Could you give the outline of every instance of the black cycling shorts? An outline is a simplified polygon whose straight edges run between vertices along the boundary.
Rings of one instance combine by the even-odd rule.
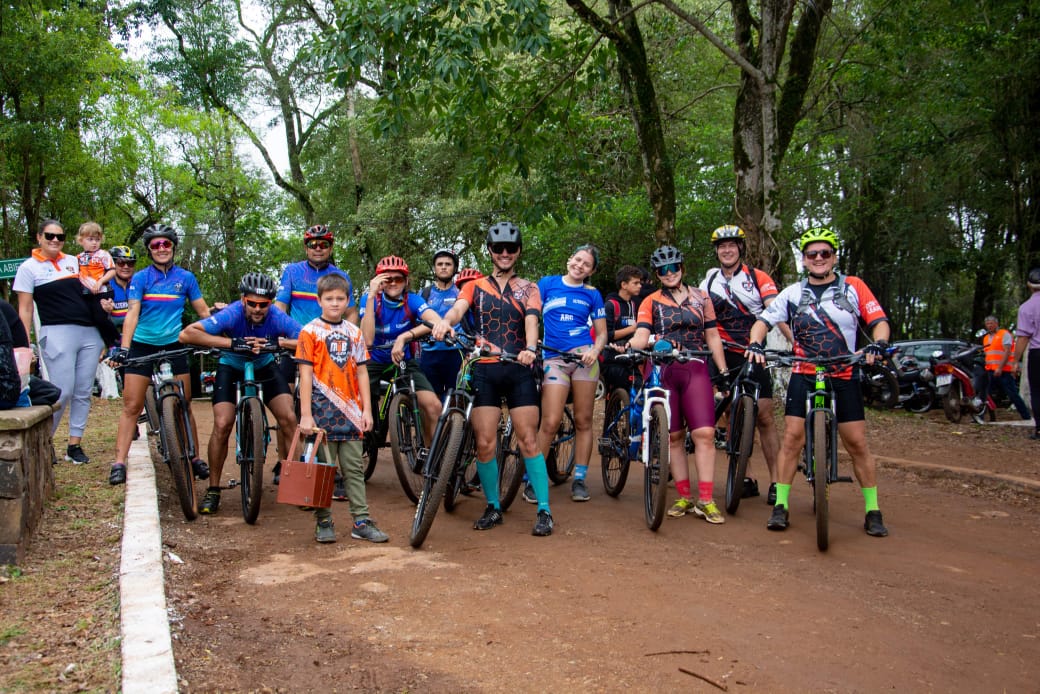
[[[861,421],[865,420],[865,414],[861,384],[857,376],[850,379],[844,379],[834,378],[830,379],[834,393],[834,403],[836,410],[836,419],[838,423]],[[788,387],[785,415],[802,418],[806,418],[806,396],[815,389],[815,375],[792,374]]]
[[[214,405],[225,402],[237,404],[237,384],[242,381],[245,372],[229,365],[218,363],[216,371],[212,399]],[[262,399],[265,404],[269,404],[271,400],[280,395],[292,393],[275,361],[263,367],[254,370],[254,380],[262,386]]]
[[[534,371],[529,367],[510,362],[477,363],[471,369],[472,386],[475,394],[474,407],[492,406],[499,407],[504,396],[509,409],[528,406],[539,406],[541,400]]]
[[[136,341],[132,341],[127,354],[128,359],[152,355],[162,351],[183,349],[186,345],[176,342],[165,345],[153,345]],[[150,379],[154,370],[154,362],[149,364],[130,365],[124,366],[124,374],[132,374],[142,376]],[[190,371],[187,354],[183,354],[171,359],[173,375],[188,375]]]
[[[770,371],[764,366],[754,368],[753,377],[758,383],[760,388],[759,394],[759,398],[773,398],[773,385]],[[726,350],[724,354],[725,359],[728,370],[732,371],[731,380],[736,377],[737,372],[732,370],[737,369],[743,366],[746,360],[743,354]],[[714,377],[718,374],[718,370],[713,360],[709,362],[710,375]]]

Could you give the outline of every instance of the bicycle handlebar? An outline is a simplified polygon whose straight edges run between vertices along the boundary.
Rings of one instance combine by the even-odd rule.
[[[772,353],[778,364],[790,366],[796,363],[807,363],[816,366],[847,365],[851,366],[860,362],[864,359],[864,352],[855,352],[850,354],[825,357],[809,357],[796,355],[792,352],[786,352],[779,351]]]
[[[163,360],[164,359],[170,359],[190,353],[201,355],[213,355],[221,351],[217,348],[207,348],[186,347],[170,350],[164,350],[148,355],[144,355],[126,359],[125,365],[142,365]]]

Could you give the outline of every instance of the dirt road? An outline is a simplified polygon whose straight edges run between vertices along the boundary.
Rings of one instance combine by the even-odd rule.
[[[483,507],[483,499],[465,499],[452,515],[441,511],[422,551],[411,550],[407,540],[413,510],[398,486],[387,449],[367,490],[373,513],[392,541],[378,546],[349,539],[347,504],[334,504],[340,542],[329,546],[313,542],[313,515],[275,503],[275,487],[268,487],[258,525],[246,526],[239,514],[237,492],[225,492],[220,514],[187,523],[161,488],[164,539],[184,564],[166,564],[178,670],[186,690],[499,692],[504,691],[825,691],[1036,691],[1040,670],[1040,528],[1035,497],[883,468],[880,499],[891,537],[872,539],[862,531],[862,499],[855,485],[838,485],[832,497],[831,550],[817,552],[809,489],[799,482],[792,493],[791,529],[773,534],[764,529],[769,510],[761,498],[746,500],[724,526],[711,526],[696,518],[666,519],[659,533],[648,532],[641,517],[641,476],[634,476],[619,500],[607,497],[593,468],[590,503],[572,503],[564,486],[551,491],[557,527],[550,539],[530,536],[535,508],[520,501],[506,514],[506,525],[484,534],[470,529]],[[982,466],[1036,479],[1040,448],[1017,431],[948,424],[939,416],[871,415],[871,443],[878,454],[947,465]],[[196,409],[201,431],[209,432],[208,406]],[[723,482],[724,464],[720,454],[716,483]]]

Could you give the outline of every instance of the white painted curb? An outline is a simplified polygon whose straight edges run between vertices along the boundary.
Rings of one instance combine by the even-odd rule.
[[[148,451],[144,427],[140,427],[142,436],[131,445],[128,462],[120,572],[120,596],[122,659],[122,691],[127,694],[145,693],[152,694],[176,693],[178,688],[165,596],[161,536],[154,469]]]

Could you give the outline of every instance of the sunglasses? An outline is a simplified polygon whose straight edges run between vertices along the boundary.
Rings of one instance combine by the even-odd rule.
[[[245,302],[247,306],[251,308],[260,309],[269,307],[272,302],[271,300],[252,300],[246,299]]]
[[[125,260],[115,260],[114,263],[117,266],[128,267],[132,267],[135,265],[135,261]]]
[[[682,268],[681,264],[675,263],[671,263],[673,264],[668,264],[657,269],[657,274],[662,277],[669,274],[673,273],[680,272]]]
[[[511,243],[496,243],[491,244],[490,249],[493,254],[515,254],[519,252],[520,248],[519,244]]]
[[[331,242],[324,240],[310,240],[305,243],[306,247],[310,249],[317,250],[325,250],[331,248]]]
[[[62,233],[54,233],[44,232],[43,234],[44,238],[48,241],[55,241],[64,242],[66,239],[66,234]]]
[[[384,283],[389,285],[402,284],[405,282],[405,278],[400,276],[393,276],[385,278]]]
[[[168,240],[160,240],[151,243],[148,247],[152,250],[168,249],[172,248],[174,244]]]
[[[835,252],[829,249],[824,249],[822,250],[804,251],[804,257],[810,260],[814,260],[818,257],[825,260],[832,258],[834,256]]]

